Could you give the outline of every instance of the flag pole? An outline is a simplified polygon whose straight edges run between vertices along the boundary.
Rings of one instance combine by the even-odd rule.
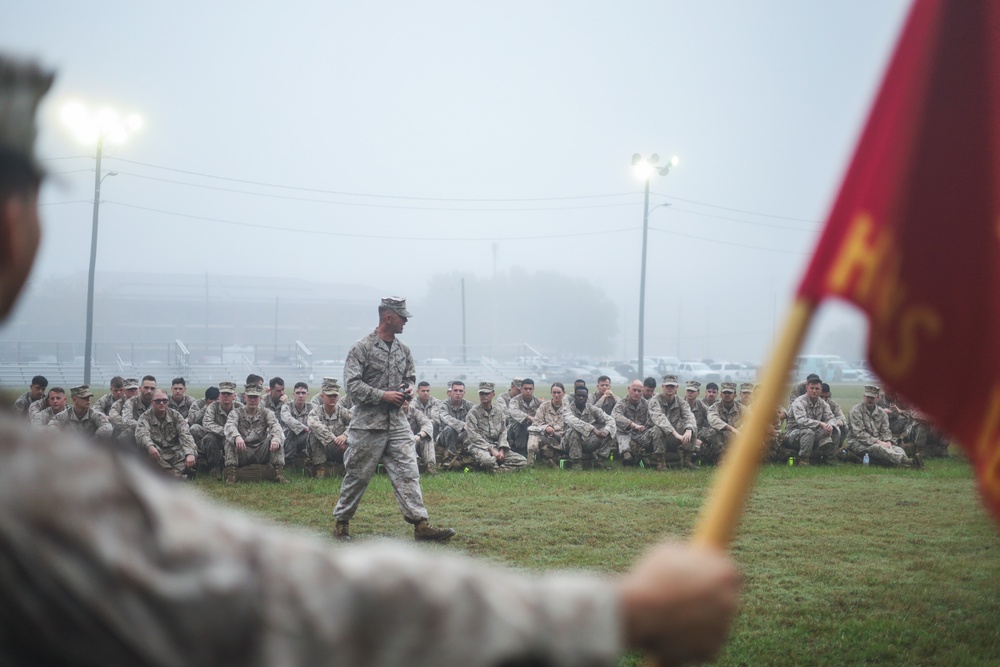
[[[737,437],[729,447],[709,496],[702,508],[702,514],[692,541],[696,545],[726,550],[731,541],[763,456],[761,449],[767,429],[773,420],[775,410],[786,387],[788,374],[816,309],[816,303],[800,296],[794,303],[778,341],[765,368],[761,388]]]

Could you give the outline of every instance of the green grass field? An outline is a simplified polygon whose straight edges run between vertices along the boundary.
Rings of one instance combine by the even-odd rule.
[[[1000,536],[978,503],[969,467],[960,457],[931,461],[922,472],[851,466],[796,468],[772,465],[763,469],[732,551],[745,576],[741,613],[719,665],[1000,665]],[[644,549],[665,535],[690,536],[714,471],[658,473],[639,469],[573,472],[538,469],[505,476],[451,473],[423,479],[423,490],[433,521],[457,528],[458,535],[449,545],[429,547],[462,552],[531,571],[578,568],[606,574],[624,572]],[[210,496],[282,523],[301,526],[327,536],[332,525],[331,511],[339,490],[340,479],[313,480],[293,475],[293,483],[282,486],[267,483],[227,485],[203,479],[195,485]],[[387,476],[377,475],[351,525],[356,542],[377,538],[411,539],[410,527],[401,520]],[[629,656],[622,664],[639,664],[638,656]]]

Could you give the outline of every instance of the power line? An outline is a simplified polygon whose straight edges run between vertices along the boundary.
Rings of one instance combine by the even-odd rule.
[[[545,201],[557,201],[606,198],[637,195],[642,193],[637,191],[590,195],[526,198],[445,198],[421,197],[364,193],[285,185],[247,179],[241,179],[175,168],[106,155],[106,160],[113,160],[136,165],[188,175],[272,188],[344,196],[421,201],[482,202],[487,203]],[[670,200],[683,202],[707,207],[758,216],[820,225],[822,221],[759,212],[745,209],[724,206],[653,192],[651,194]],[[94,157],[89,155],[78,155],[43,158],[47,160],[60,160]],[[164,179],[159,179],[168,182],[175,182],[200,187],[208,187]],[[153,176],[129,175],[156,180]]]
[[[607,194],[554,197],[524,198],[444,198],[391,195],[332,190],[270,183],[245,179],[241,179],[174,168],[120,158],[107,158],[122,162],[189,175],[273,188],[335,195],[385,199],[424,201],[481,202],[509,202],[554,201],[603,198],[626,196],[633,196],[640,193],[634,192],[613,193]]]
[[[414,237],[359,234],[300,228],[282,227],[202,216],[146,207],[109,200],[102,200],[102,203],[178,217],[257,229],[271,230],[289,233],[299,233],[316,235],[366,239],[440,242],[449,241],[513,241],[567,238],[614,234],[626,231],[637,231],[638,227],[587,232],[511,237]]]
[[[261,197],[317,203],[344,206],[425,211],[486,212],[519,212],[590,209],[618,207],[633,207],[642,205],[638,202],[615,203],[609,204],[594,204],[574,206],[522,207],[489,208],[485,207],[440,207],[414,206],[338,201],[260,192],[180,181],[133,173],[119,170],[117,174],[131,177],[204,189],[243,194]],[[503,201],[501,200],[439,200],[443,201]],[[508,200],[512,201],[530,201],[528,200]]]
[[[778,219],[816,224],[823,224],[819,221],[757,212],[743,209],[721,206],[678,197],[665,195],[661,193],[653,192],[651,193],[669,200],[673,200],[693,204],[714,208],[753,215]]]
[[[813,233],[818,230],[817,228],[811,229],[806,229],[799,227],[794,227],[757,222],[716,215],[687,209],[679,208],[671,205],[671,210],[679,211],[705,217],[730,221],[756,226],[807,233]]]
[[[737,247],[781,253],[807,256],[811,253],[750,245],[703,237],[666,230],[650,226],[650,230],[672,235],[680,237],[733,246]]]
[[[53,206],[71,204],[84,203],[91,204],[94,202],[91,200],[73,200],[69,201],[53,202],[39,203],[38,205],[39,207],[46,206]]]

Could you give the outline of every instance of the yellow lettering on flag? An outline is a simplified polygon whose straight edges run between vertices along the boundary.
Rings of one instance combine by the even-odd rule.
[[[861,213],[855,218],[850,227],[828,276],[828,288],[831,292],[846,296],[848,283],[853,275],[859,274],[854,298],[861,303],[866,301],[874,284],[876,275],[886,252],[892,241],[892,233],[884,229],[879,231],[877,237],[873,238],[873,221],[867,213]]]

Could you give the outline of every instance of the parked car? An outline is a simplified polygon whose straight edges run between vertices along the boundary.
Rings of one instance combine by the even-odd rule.
[[[867,381],[868,373],[861,369],[851,367],[847,362],[841,361],[835,361],[827,364],[827,375],[829,379],[825,376],[823,379],[830,382],[840,382],[851,383]]]
[[[695,380],[703,382],[709,381],[712,371],[707,364],[697,361],[684,361],[679,364],[677,373],[680,381],[684,381]]]
[[[732,362],[716,362],[708,365],[712,373],[707,377],[708,381],[721,382],[754,382],[756,378],[756,370],[743,364]]]

